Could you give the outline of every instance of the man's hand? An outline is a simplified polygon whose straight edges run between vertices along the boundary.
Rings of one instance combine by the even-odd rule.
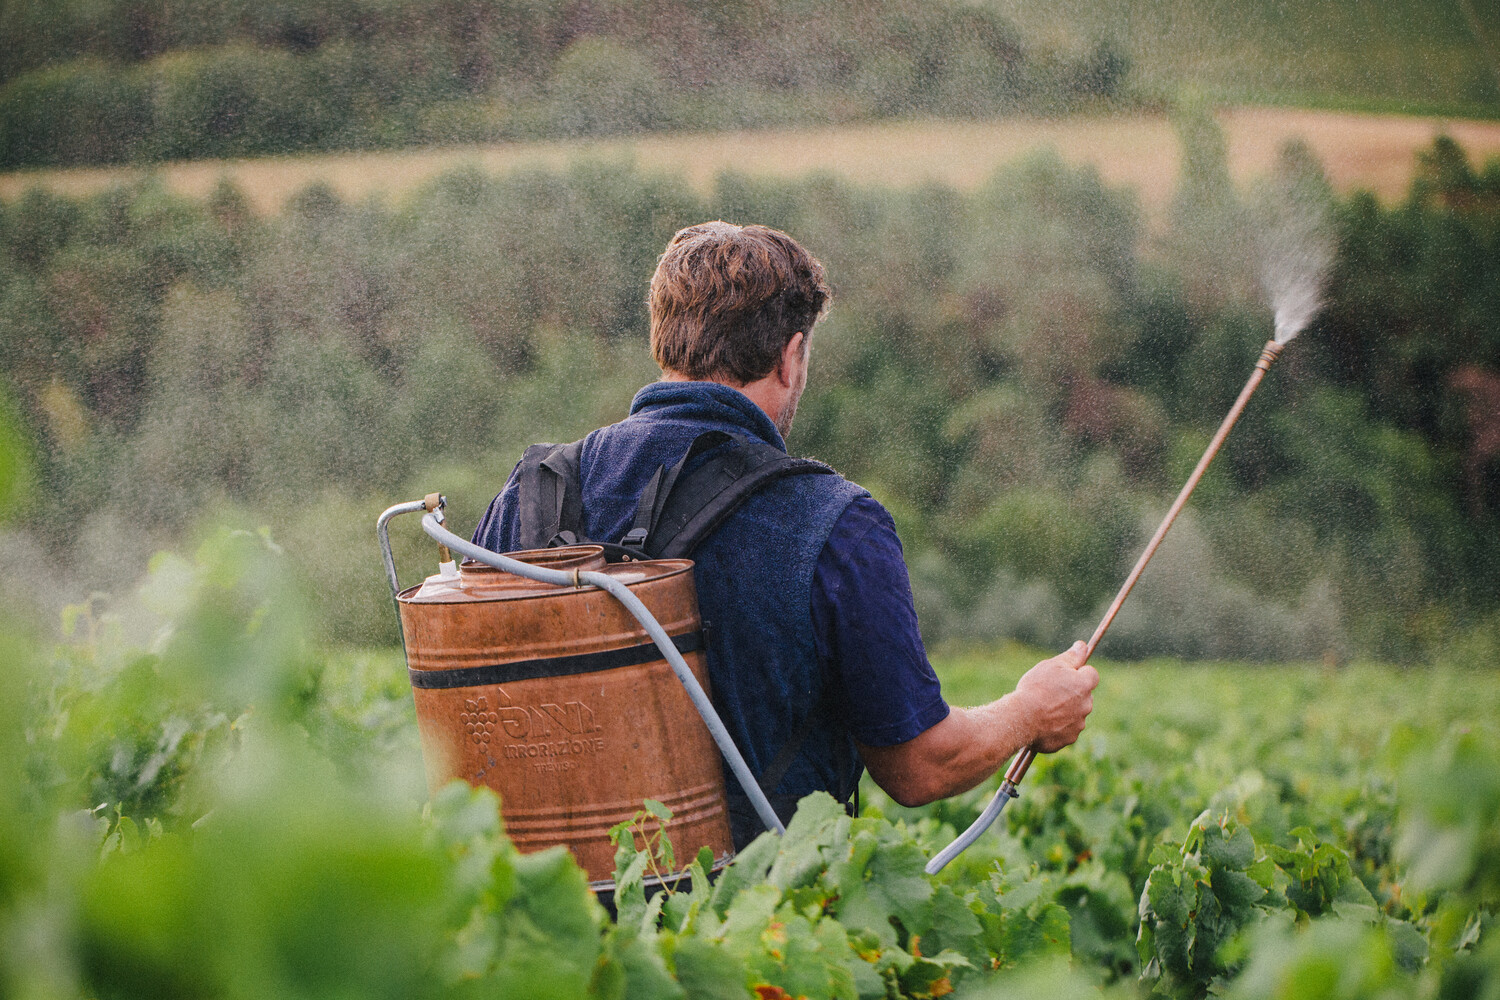
[[[996,701],[974,709],[954,708],[946,718],[908,742],[884,747],[859,746],[862,759],[877,783],[902,805],[917,806],[967,790],[994,773],[1016,752],[1028,746],[1039,752],[1054,752],[1076,741],[1092,708],[1092,692],[1100,680],[1096,669],[1084,663],[1085,643],[1079,642],[1065,652],[1037,664],[1020,679],[1015,690]]]
[[[1027,745],[1039,753],[1052,753],[1072,744],[1077,740],[1093,707],[1092,693],[1099,683],[1098,671],[1084,662],[1086,645],[1079,640],[1067,651],[1036,664],[1018,682],[1013,697],[1017,700],[1030,737]]]

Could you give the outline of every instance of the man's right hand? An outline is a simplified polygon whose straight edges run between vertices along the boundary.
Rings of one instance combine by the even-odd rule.
[[[1052,753],[1074,743],[1084,728],[1086,719],[1092,710],[1092,693],[1100,681],[1098,671],[1084,662],[1086,645],[1080,640],[1065,652],[1038,663],[1024,674],[1011,697],[1021,703],[1018,707],[1028,729],[1030,747],[1037,752]]]

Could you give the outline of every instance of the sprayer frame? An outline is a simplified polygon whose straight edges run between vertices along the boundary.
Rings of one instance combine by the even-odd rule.
[[[786,830],[695,675],[656,618],[626,585],[606,574],[588,571],[548,569],[512,559],[469,542],[443,528],[446,496],[434,493],[419,501],[412,501],[391,506],[377,518],[376,528],[394,601],[399,599],[401,591],[389,539],[388,522],[402,514],[426,511],[421,520],[423,531],[440,544],[446,563],[449,551],[502,571],[537,582],[566,587],[596,586],[618,599],[647,632],[673,670],[766,828],[780,835]]]

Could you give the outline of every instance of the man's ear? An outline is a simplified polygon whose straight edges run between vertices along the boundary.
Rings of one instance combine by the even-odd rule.
[[[807,338],[804,332],[799,331],[789,339],[783,349],[776,371],[777,376],[782,385],[789,387],[796,381],[794,373],[797,364],[805,360]]]

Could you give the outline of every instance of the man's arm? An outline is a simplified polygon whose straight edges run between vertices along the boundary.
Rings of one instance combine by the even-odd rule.
[[[1022,677],[1014,691],[989,704],[975,708],[954,708],[943,720],[909,741],[882,747],[858,745],[863,761],[878,785],[903,806],[918,806],[968,790],[995,773],[1019,750],[1029,746],[1040,752],[1053,752],[1073,743],[1078,737],[1092,708],[1092,692],[1100,680],[1096,670],[1083,662],[1085,643],[1079,642],[1062,654],[1040,662]]]
[[[848,724],[864,763],[878,784],[903,805],[924,804],[971,788],[999,769],[1023,746],[1051,753],[1077,739],[1092,705],[1091,693],[1099,680],[1096,670],[1083,664],[1084,644],[1036,665],[1020,680],[1015,691],[988,705],[970,709],[950,708],[941,697],[938,679],[927,660],[919,632],[902,549],[889,513],[870,497],[853,501],[833,529],[819,559],[813,583],[812,613],[819,651],[839,695],[836,704]]]

